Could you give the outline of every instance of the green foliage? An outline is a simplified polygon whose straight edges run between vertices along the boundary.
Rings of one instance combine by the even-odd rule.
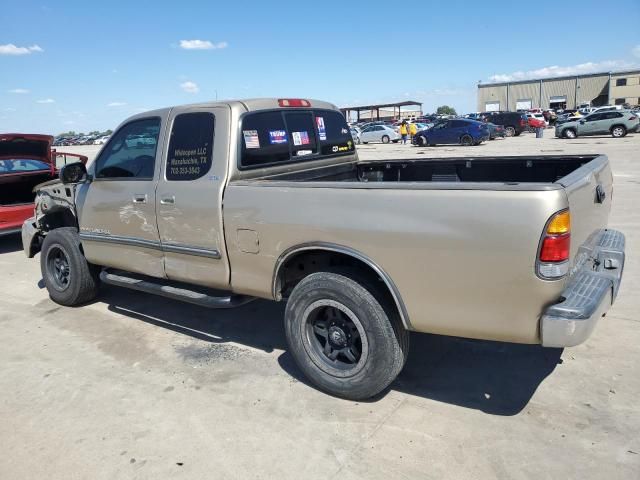
[[[445,105],[438,107],[436,111],[436,114],[441,115],[457,115],[456,110],[452,107]]]

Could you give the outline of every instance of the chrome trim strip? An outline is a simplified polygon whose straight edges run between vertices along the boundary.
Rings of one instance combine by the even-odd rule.
[[[198,247],[187,246],[183,245],[162,244],[162,249],[164,252],[175,253],[204,257],[216,259],[220,259],[221,257],[220,252],[215,249],[206,249]]]
[[[129,245],[157,250],[161,250],[161,246],[159,242],[132,237],[126,237],[80,232],[79,236],[81,240],[125,245]]]
[[[402,323],[407,330],[413,330],[410,323],[409,316],[399,291],[390,276],[373,261],[361,253],[351,248],[325,242],[318,242],[303,244],[290,248],[281,254],[276,263],[272,283],[272,293],[273,297],[276,301],[281,300],[279,277],[280,269],[289,257],[300,252],[310,250],[322,250],[331,251],[348,255],[357,259],[365,263],[377,273],[384,282],[389,290],[397,307]]]
[[[93,241],[97,242],[117,244],[133,246],[152,249],[170,253],[176,253],[211,258],[216,259],[220,259],[221,255],[219,251],[214,249],[207,249],[196,247],[181,245],[169,245],[158,242],[132,237],[127,237],[106,235],[81,232],[80,239],[84,241]]]

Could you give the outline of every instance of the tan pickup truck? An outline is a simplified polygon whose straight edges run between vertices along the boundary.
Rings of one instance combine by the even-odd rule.
[[[611,169],[606,156],[547,156],[401,160],[359,162],[346,120],[332,103],[301,99],[258,99],[179,106],[139,114],[122,123],[89,167],[74,163],[62,169],[59,180],[40,185],[36,199],[36,215],[23,224],[23,244],[29,258],[40,251],[42,274],[51,298],[62,305],[77,305],[95,298],[101,282],[217,308],[240,306],[255,297],[286,302],[285,328],[290,350],[304,373],[320,389],[352,400],[371,397],[387,387],[402,369],[408,354],[410,331],[560,347],[575,345],[585,340],[616,298],[624,265],[624,235],[606,228],[613,194]]]

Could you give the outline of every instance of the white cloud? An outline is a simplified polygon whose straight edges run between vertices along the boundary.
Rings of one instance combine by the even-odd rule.
[[[18,94],[28,94],[30,91],[28,89],[20,88],[16,88],[14,89],[8,90],[9,93]]]
[[[640,44],[638,45],[636,45],[632,50],[632,54],[636,57],[640,58]]]
[[[0,55],[25,55],[30,54],[36,52],[43,52],[44,50],[40,46],[33,44],[35,45],[24,47],[19,47],[14,44],[11,43],[3,45],[0,45]]]
[[[37,100],[36,103],[43,104],[50,104],[55,103],[55,100],[51,98],[49,98],[45,99]]]
[[[503,82],[523,80],[535,78],[544,78],[579,75],[592,73],[605,72],[637,67],[639,63],[617,60],[608,60],[600,62],[590,62],[569,66],[550,66],[528,71],[520,71],[504,74],[496,74],[489,77],[489,80],[493,82]]]
[[[212,42],[208,40],[203,40],[196,39],[192,40],[180,40],[180,48],[188,50],[202,50],[223,49],[227,47],[228,43],[224,41],[216,43],[212,43]]]
[[[17,109],[10,107],[6,107],[8,108],[4,108],[3,111],[8,112],[15,112],[16,110]]]
[[[124,102],[115,101],[107,104],[108,107],[118,107],[125,106],[128,104]]]
[[[186,81],[180,84],[180,88],[185,92],[194,94],[199,92],[199,86],[194,82],[190,81]]]

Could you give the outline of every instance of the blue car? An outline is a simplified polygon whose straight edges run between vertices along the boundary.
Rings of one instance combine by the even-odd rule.
[[[413,144],[420,146],[428,146],[440,144],[458,144],[466,146],[477,145],[489,139],[489,127],[483,122],[466,119],[452,119],[436,123],[432,128],[419,131],[413,138]]]

